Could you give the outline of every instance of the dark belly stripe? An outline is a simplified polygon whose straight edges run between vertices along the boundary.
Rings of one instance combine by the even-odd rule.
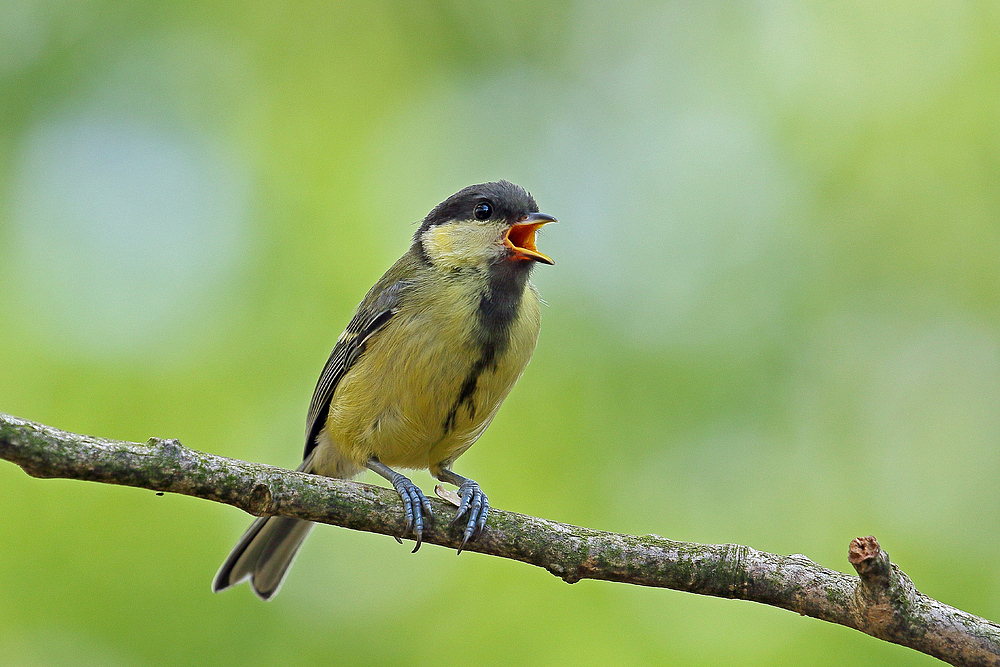
[[[518,314],[532,263],[521,261],[505,261],[490,267],[486,288],[481,295],[477,313],[478,326],[476,333],[480,356],[472,365],[455,401],[444,420],[443,427],[445,435],[454,429],[459,412],[465,404],[468,410],[470,422],[476,418],[475,394],[479,378],[486,370],[494,370],[500,357],[506,350],[510,340],[510,328]]]

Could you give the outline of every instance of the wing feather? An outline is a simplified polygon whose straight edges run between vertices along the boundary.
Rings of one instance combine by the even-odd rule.
[[[304,458],[308,457],[317,444],[316,439],[325,424],[331,401],[337,386],[343,377],[363,353],[369,340],[383,328],[397,312],[401,295],[412,283],[401,280],[391,284],[380,292],[373,299],[368,295],[338,340],[320,376],[311,401],[308,414]]]

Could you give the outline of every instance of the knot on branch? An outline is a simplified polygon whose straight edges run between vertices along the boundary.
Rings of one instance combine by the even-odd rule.
[[[174,438],[167,439],[155,437],[151,437],[147,442],[147,446],[158,449],[163,453],[170,456],[180,456],[186,448],[182,445],[178,439]]]
[[[256,516],[261,516],[268,515],[273,513],[273,500],[270,487],[263,483],[257,483],[252,489],[247,500],[247,511]]]
[[[850,544],[848,557],[862,581],[858,587],[861,626],[871,635],[882,638],[921,637],[926,631],[926,627],[913,619],[914,606],[919,595],[909,578],[891,561],[887,553],[883,551],[874,536],[855,538]]]
[[[881,550],[879,543],[874,536],[854,538],[850,543],[848,557],[849,561],[858,573],[864,584],[874,589],[885,589],[890,585],[892,570],[888,554]]]

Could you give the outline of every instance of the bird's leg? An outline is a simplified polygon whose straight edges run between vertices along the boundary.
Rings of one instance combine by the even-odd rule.
[[[436,472],[436,476],[439,480],[459,487],[459,493],[461,497],[461,503],[451,524],[456,525],[463,515],[468,511],[468,518],[465,529],[463,539],[458,551],[460,554],[468,540],[478,538],[485,526],[489,512],[489,505],[487,496],[481,489],[478,483],[462,476],[445,467]]]
[[[400,496],[404,507],[406,522],[403,535],[412,529],[416,537],[416,544],[413,550],[414,554],[422,545],[422,533],[424,524],[423,517],[424,512],[432,519],[433,513],[429,501],[415,484],[405,476],[391,469],[373,456],[366,464],[369,469],[375,472],[390,482]]]

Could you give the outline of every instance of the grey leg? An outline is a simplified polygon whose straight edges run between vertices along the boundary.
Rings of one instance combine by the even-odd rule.
[[[485,527],[489,512],[489,505],[487,496],[481,489],[478,483],[455,473],[449,469],[441,469],[437,474],[437,478],[442,481],[459,487],[459,493],[461,497],[461,503],[452,522],[453,525],[459,523],[460,518],[468,511],[468,517],[462,542],[458,550],[460,554],[468,540],[478,538]]]
[[[394,471],[374,457],[365,464],[369,469],[375,472],[390,482],[400,496],[403,503],[406,521],[403,536],[412,529],[416,537],[416,544],[413,550],[414,554],[422,545],[422,533],[424,525],[423,511],[432,519],[433,515],[431,506],[428,500],[421,491],[413,482],[403,475]]]

